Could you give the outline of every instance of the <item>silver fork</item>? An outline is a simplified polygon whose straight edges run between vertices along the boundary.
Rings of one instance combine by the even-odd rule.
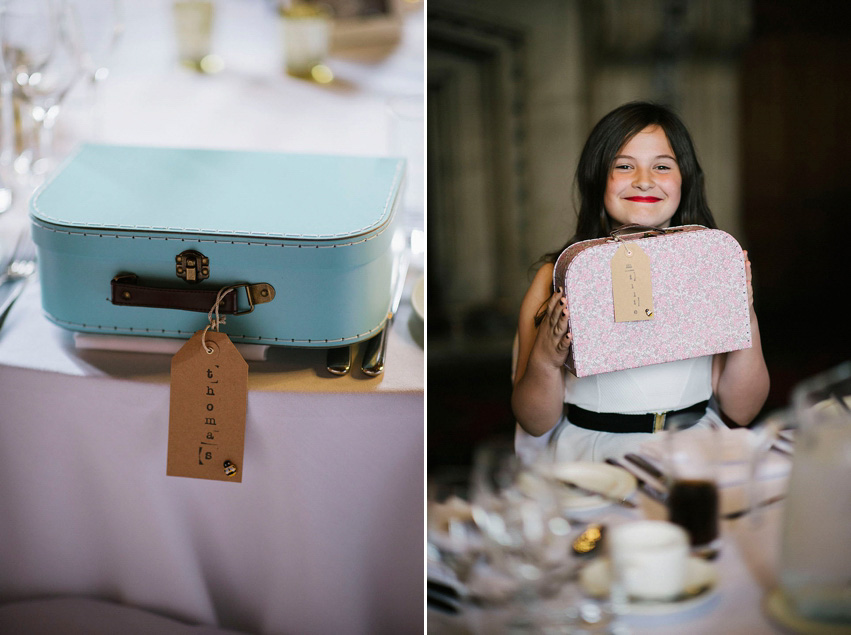
[[[9,312],[22,293],[28,281],[36,271],[36,249],[28,230],[24,230],[19,237],[10,263],[0,275],[0,289],[13,285],[12,289],[0,305],[0,327],[1,329]]]

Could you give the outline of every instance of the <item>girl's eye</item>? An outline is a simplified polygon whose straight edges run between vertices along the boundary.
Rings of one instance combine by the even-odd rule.
[[[671,167],[666,165],[660,165],[655,169],[663,171],[667,171],[671,170]]]
[[[615,169],[620,170],[624,170],[631,169],[632,166],[626,164],[615,165]]]

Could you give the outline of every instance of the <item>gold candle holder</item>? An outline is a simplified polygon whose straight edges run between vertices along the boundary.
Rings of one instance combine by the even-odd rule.
[[[197,72],[214,73],[222,69],[223,65],[221,58],[211,53],[211,49],[215,9],[213,0],[173,0],[173,14],[178,50],[178,58],[181,64]]]
[[[325,63],[329,48],[331,25],[331,12],[320,4],[309,2],[296,2],[279,10],[281,15],[285,70],[289,75],[322,83],[330,83],[333,79],[333,74]]]

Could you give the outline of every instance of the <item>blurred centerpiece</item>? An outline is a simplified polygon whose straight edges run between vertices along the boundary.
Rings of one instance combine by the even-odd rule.
[[[294,0],[280,6],[280,11],[284,52],[284,63],[287,74],[295,77],[312,80],[321,83],[330,83],[333,79],[333,73],[325,63],[329,48],[332,13],[326,5],[306,0]]]
[[[174,25],[177,39],[179,61],[183,66],[202,73],[215,73],[223,69],[223,63],[220,57],[212,53],[212,46],[215,12],[215,6],[213,0],[175,0],[173,4]]]

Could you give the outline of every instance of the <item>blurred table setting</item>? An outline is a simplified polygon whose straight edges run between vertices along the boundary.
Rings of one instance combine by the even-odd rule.
[[[32,600],[66,598],[108,602],[174,622],[174,632],[195,624],[204,632],[301,633],[414,632],[423,621],[424,311],[423,156],[424,10],[421,2],[275,2],[271,0],[76,0],[64,2],[0,0],[0,42],[3,48],[0,152],[0,307],[0,505],[7,520],[0,529],[0,631],[4,631],[4,607]],[[40,277],[28,254],[29,200],[81,145],[80,143],[361,157],[400,157],[408,160],[405,195],[397,210],[404,255],[397,309],[388,324],[383,372],[361,371],[366,342],[351,346],[351,370],[334,374],[327,350],[239,344],[248,367],[244,463],[239,484],[166,476],[171,358],[185,340],[71,333],[44,316]]]
[[[429,633],[568,633],[572,634],[761,633],[851,633],[851,589],[848,582],[851,554],[844,536],[849,518],[848,480],[851,470],[851,362],[801,382],[793,392],[788,408],[765,416],[750,429],[700,427],[667,428],[632,452],[605,462],[556,462],[544,453],[534,459],[511,452],[513,443],[500,439],[480,444],[471,471],[441,470],[429,475],[427,588]],[[701,455],[712,453],[712,471],[706,471]]]

